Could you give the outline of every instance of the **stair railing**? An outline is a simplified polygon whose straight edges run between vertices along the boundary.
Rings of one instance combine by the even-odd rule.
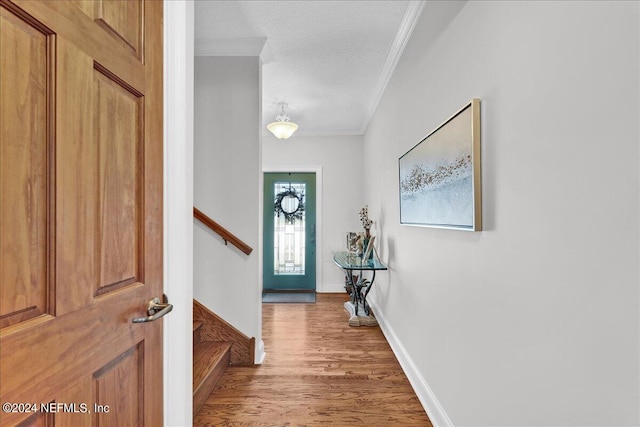
[[[228,242],[235,246],[241,251],[247,255],[251,253],[253,249],[233,234],[202,212],[195,207],[194,206],[193,210],[195,218],[210,229],[220,235],[224,241],[226,246]]]

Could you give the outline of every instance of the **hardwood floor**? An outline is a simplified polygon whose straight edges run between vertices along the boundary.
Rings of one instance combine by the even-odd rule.
[[[348,315],[342,305],[347,299],[347,294],[318,294],[317,304],[263,304],[263,339],[267,355],[263,365],[255,367],[229,367],[194,421],[194,426],[407,426],[432,426],[379,327],[348,327]]]

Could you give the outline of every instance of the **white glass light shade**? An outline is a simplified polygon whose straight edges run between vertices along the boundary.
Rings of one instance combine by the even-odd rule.
[[[275,136],[280,139],[286,139],[290,137],[298,128],[298,124],[288,121],[275,121],[267,125],[267,129]]]

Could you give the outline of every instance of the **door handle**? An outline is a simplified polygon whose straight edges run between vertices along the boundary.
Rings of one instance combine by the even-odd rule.
[[[131,323],[140,323],[151,322],[156,320],[164,316],[173,310],[173,305],[168,303],[161,303],[159,298],[156,297],[148,302],[147,310],[148,316],[146,317],[133,318]],[[165,298],[166,301],[166,295]]]

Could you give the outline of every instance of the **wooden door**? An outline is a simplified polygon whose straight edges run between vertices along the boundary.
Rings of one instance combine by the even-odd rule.
[[[162,296],[162,68],[162,2],[98,0],[12,1],[0,0],[0,404],[0,425],[75,425],[161,426],[163,418],[162,381],[162,321],[134,324],[132,318],[145,316],[148,300]]]

